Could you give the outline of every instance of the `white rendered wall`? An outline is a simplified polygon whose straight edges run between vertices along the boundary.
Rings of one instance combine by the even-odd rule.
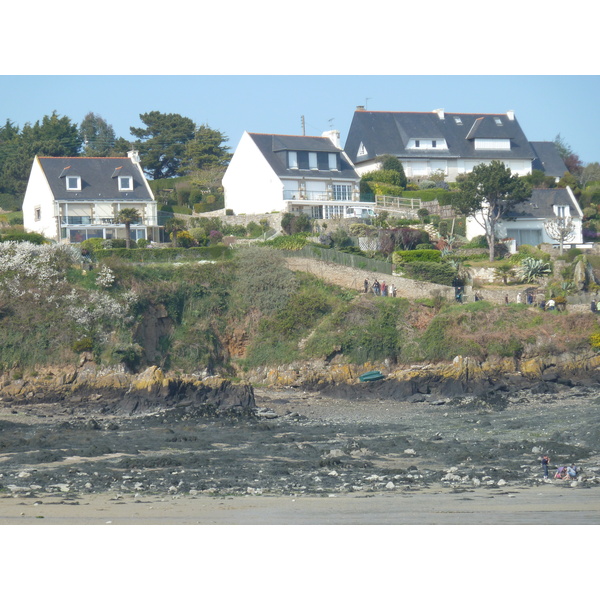
[[[223,178],[223,184],[225,196],[225,208],[233,210],[234,214],[259,214],[284,210],[283,191],[283,184],[266,160],[248,133],[244,132]]]
[[[23,219],[24,229],[28,232],[40,233],[49,239],[59,240],[59,235],[52,192],[36,155],[33,163],[23,203]],[[40,220],[35,221],[35,208],[40,207]]]

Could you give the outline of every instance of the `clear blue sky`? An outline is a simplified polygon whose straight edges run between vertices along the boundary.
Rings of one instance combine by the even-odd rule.
[[[513,109],[529,141],[551,141],[559,133],[584,162],[600,161],[600,116],[598,105],[600,94],[600,76],[518,76],[336,75],[186,75],[182,76],[110,75],[6,75],[0,77],[0,124],[9,119],[20,126],[40,120],[54,110],[78,124],[89,111],[99,114],[113,126],[117,135],[133,140],[128,128],[143,126],[138,115],[153,110],[189,117],[198,124],[207,124],[228,136],[230,146],[234,149],[244,131],[301,135],[301,120],[304,115],[306,135],[318,135],[331,128],[338,129],[344,142],[357,104],[377,111],[429,111],[440,107],[449,112],[503,113]]]

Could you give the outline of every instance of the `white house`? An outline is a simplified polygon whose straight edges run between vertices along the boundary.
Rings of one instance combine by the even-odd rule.
[[[514,174],[525,175],[531,173],[532,168],[543,170],[552,169],[551,175],[561,177],[566,169],[552,143],[529,142],[519,124],[513,110],[503,114],[446,113],[442,108],[429,112],[390,112],[368,111],[358,106],[353,117],[344,149],[360,175],[380,168],[380,157],[385,154],[397,157],[402,163],[407,177],[425,179],[436,171],[446,175],[446,181],[455,181],[457,175],[471,172],[476,165],[497,160],[502,161]]]
[[[23,203],[23,219],[25,231],[38,233],[58,242],[80,242],[90,238],[125,239],[125,225],[116,222],[119,211],[125,208],[136,209],[141,216],[140,222],[131,225],[131,238],[159,240],[156,201],[141,168],[137,152],[131,151],[127,158],[41,157],[36,156],[33,163]]]
[[[544,223],[558,217],[570,217],[574,227],[573,235],[566,244],[583,244],[582,229],[583,213],[571,189],[567,188],[534,189],[529,200],[518,204],[506,215],[507,219],[499,222],[497,226],[497,239],[514,239],[517,247],[523,244],[536,246],[542,243],[558,244],[556,240],[549,236]],[[466,236],[469,240],[476,236],[485,234],[484,229],[472,216],[466,219]]]
[[[329,131],[320,136],[300,136],[253,133],[244,132],[223,178],[226,209],[230,209],[236,214],[258,214],[272,212],[290,212],[307,215],[313,218],[327,218],[354,216],[364,211],[372,211],[373,203],[360,202],[359,191],[360,178],[339,143],[339,131]]]

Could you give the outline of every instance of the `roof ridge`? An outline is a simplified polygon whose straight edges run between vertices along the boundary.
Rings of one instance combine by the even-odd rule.
[[[325,136],[315,136],[317,135],[311,136],[304,135],[284,134],[268,133],[246,132],[250,135],[272,136],[285,137],[307,138],[326,139],[330,139]]]

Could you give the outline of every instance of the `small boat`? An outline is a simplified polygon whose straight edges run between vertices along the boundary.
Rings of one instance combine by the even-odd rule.
[[[381,380],[386,377],[379,370],[375,370],[371,371],[361,374],[358,379],[362,382],[368,382]]]

